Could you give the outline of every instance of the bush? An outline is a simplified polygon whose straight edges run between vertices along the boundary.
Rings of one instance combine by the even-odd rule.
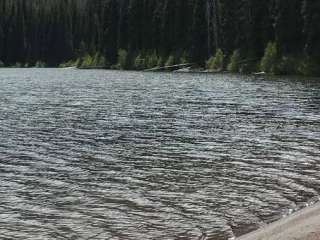
[[[184,51],[181,56],[180,59],[179,63],[181,64],[185,64],[188,63],[188,59],[189,59],[188,55],[186,51]]]
[[[22,68],[23,64],[19,62],[16,62],[14,66],[14,67],[18,68]]]
[[[146,65],[146,63],[145,58],[141,55],[143,54],[140,54],[135,58],[134,63],[134,69],[137,70],[144,70]]]
[[[166,67],[171,66],[175,64],[175,59],[173,55],[170,55],[165,63],[165,65]]]
[[[75,60],[74,62],[74,60],[70,60],[66,62],[60,64],[59,67],[62,68],[73,67],[77,67],[78,65],[78,63],[79,59]]]
[[[279,63],[276,68],[276,70],[275,72],[279,74],[297,74],[298,72],[299,64],[299,60],[296,58],[289,56],[283,56],[279,62]]]
[[[156,67],[157,67],[158,63],[158,57],[156,52],[154,51],[152,54],[147,56],[146,63],[146,67],[149,69]]]
[[[47,66],[45,62],[39,61],[37,61],[35,65],[36,68],[45,68]]]
[[[3,62],[3,61],[0,60],[0,67],[4,67],[5,66]]]
[[[265,52],[260,64],[260,70],[267,73],[276,74],[277,72],[278,59],[278,55],[277,44],[274,42],[269,42],[266,47]]]
[[[80,68],[82,64],[82,59],[80,58],[78,58],[75,63],[77,68]]]
[[[159,57],[157,63],[157,67],[163,67],[164,65],[164,59],[161,57]]]
[[[235,50],[231,56],[230,59],[230,61],[227,67],[227,70],[231,72],[239,72],[240,68],[241,58],[240,52],[239,50]]]
[[[107,64],[106,63],[105,57],[100,55],[100,53],[96,53],[92,60],[91,65],[93,67],[103,67]]]
[[[223,51],[220,49],[218,49],[215,55],[215,56],[210,57],[208,61],[207,62],[207,68],[208,70],[221,71],[223,70],[224,56]]]
[[[240,65],[239,68],[239,72],[243,74],[249,74],[259,71],[260,64],[256,62],[248,61],[247,62]]]
[[[308,57],[301,61],[298,67],[298,73],[307,76],[319,76],[320,74],[320,61],[316,61],[316,60],[309,57]]]
[[[127,51],[123,49],[119,49],[118,54],[118,62],[117,67],[118,65],[118,69],[128,69],[129,67],[129,62],[128,53]]]
[[[88,54],[87,55],[83,57],[80,68],[87,68],[92,66],[93,62],[93,58]]]
[[[147,54],[145,58],[145,66],[148,70],[149,69],[156,67],[158,63],[158,56],[156,52],[154,50],[154,52]]]

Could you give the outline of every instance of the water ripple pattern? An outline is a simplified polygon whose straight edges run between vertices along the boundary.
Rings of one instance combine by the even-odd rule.
[[[251,230],[278,218],[286,212],[320,195],[320,79],[270,78],[224,75],[152,73],[55,69],[0,69],[0,238],[9,240],[84,239],[113,239],[117,240],[156,239],[197,239],[204,231],[209,239],[224,240]]]

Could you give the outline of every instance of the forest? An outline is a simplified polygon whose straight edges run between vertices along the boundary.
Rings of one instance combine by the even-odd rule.
[[[193,63],[213,71],[256,72],[262,71],[273,74],[289,74],[320,75],[320,0],[0,0],[0,66],[31,67],[69,67],[69,66],[140,70],[183,63]]]

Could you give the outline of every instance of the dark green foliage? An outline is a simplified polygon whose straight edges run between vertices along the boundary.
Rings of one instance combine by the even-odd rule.
[[[303,2],[300,0],[274,0],[273,16],[275,36],[275,41],[277,42],[278,46],[279,53],[286,55],[289,54],[294,54],[298,53],[303,47],[303,37],[302,33],[303,25],[303,20],[301,14],[300,14],[302,6],[301,3]]]
[[[129,69],[130,67],[130,63],[129,56],[127,51],[123,49],[120,49],[118,52],[118,59],[117,68],[122,70]]]
[[[165,65],[166,67],[171,66],[175,64],[175,57],[171,55],[167,58],[167,59],[165,63]]]
[[[297,65],[304,72],[315,73],[315,65],[320,61],[320,1],[313,0],[142,0],[6,0],[0,0],[0,58],[3,62],[0,66],[12,66],[19,62],[18,66],[34,66],[44,62],[49,66],[78,66],[86,67],[101,66],[123,69],[144,69],[176,63],[193,62],[202,67],[213,52],[221,52],[232,59],[227,68],[231,71],[243,71],[256,68],[256,64],[264,55],[264,50],[268,42],[277,42],[277,68],[272,66],[272,56],[266,54],[261,65],[267,72],[278,73],[297,72]],[[221,55],[210,58],[208,67],[215,70],[221,70],[225,67],[224,60]],[[241,51],[241,58],[256,61],[239,65]],[[295,66],[295,71],[290,67]]]
[[[134,61],[134,69],[137,70],[142,70],[146,69],[146,60],[145,56],[144,56],[141,54],[137,55],[137,56]]]
[[[22,63],[18,62],[14,64],[16,65],[12,66],[16,68],[21,68],[23,66]]]
[[[273,74],[277,73],[278,59],[279,57],[277,44],[274,42],[269,42],[265,50],[264,56],[263,57],[261,61],[260,68],[262,72]]]
[[[279,63],[277,67],[277,73],[282,74],[300,74],[299,69],[301,65],[301,60],[300,62],[298,58],[291,56],[283,56],[279,61]],[[302,71],[301,74],[303,74]]]
[[[59,67],[62,68],[75,67],[80,66],[79,61],[81,60],[79,59],[75,60],[70,60],[63,63],[59,64]]]
[[[146,56],[146,68],[150,69],[156,67],[157,67],[159,59],[159,57],[158,57],[156,52],[154,50],[152,54]]]
[[[239,50],[235,50],[231,56],[230,59],[230,61],[227,67],[227,70],[231,72],[239,72],[240,69],[241,59],[240,51]]]
[[[47,67],[47,64],[46,63],[41,61],[37,61],[35,65],[36,68],[43,68]],[[19,66],[16,64],[17,67],[22,67],[20,66]]]
[[[207,67],[209,70],[218,71],[222,71],[224,66],[224,54],[222,50],[220,49],[218,49],[214,56],[209,58],[209,60],[207,62]]]
[[[189,62],[189,57],[187,52],[185,50],[180,57],[180,64],[185,64]]]
[[[315,75],[319,76],[320,74],[320,61],[310,57],[307,57],[307,58],[301,61],[299,66],[298,68],[298,72],[303,75],[308,76],[315,76]]]
[[[320,23],[319,25],[320,19],[320,1],[314,0],[305,0],[303,1],[302,10],[302,15],[304,20],[303,35],[305,40],[304,45],[305,49],[305,53],[310,57],[315,59],[320,60]]]

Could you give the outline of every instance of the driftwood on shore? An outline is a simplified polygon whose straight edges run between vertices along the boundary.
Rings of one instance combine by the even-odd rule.
[[[187,63],[183,64],[179,64],[168,66],[161,67],[157,67],[149,69],[143,70],[146,71],[150,72],[157,71],[176,71],[180,69],[185,68],[191,67],[195,64],[193,63]]]

